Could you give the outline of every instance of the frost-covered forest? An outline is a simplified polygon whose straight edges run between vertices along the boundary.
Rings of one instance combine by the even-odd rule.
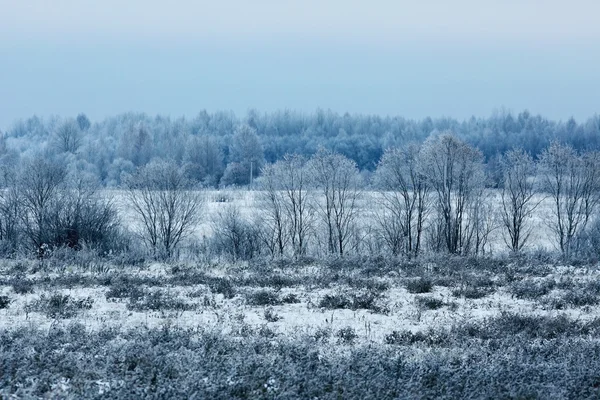
[[[585,121],[552,121],[526,111],[516,114],[505,111],[497,112],[489,118],[474,118],[464,121],[447,118],[428,118],[421,120],[412,120],[399,117],[340,114],[326,110],[318,110],[312,114],[284,110],[265,114],[251,109],[244,118],[229,112],[208,113],[203,111],[193,118],[176,118],[130,113],[91,122],[84,114],[43,119],[36,117],[17,121],[3,133],[1,149],[3,164],[13,164],[21,157],[33,157],[41,153],[57,156],[72,169],[92,174],[106,187],[118,187],[121,183],[121,175],[146,164],[153,159],[172,161],[185,170],[188,177],[207,186],[219,187],[249,184],[251,160],[256,163],[254,173],[258,174],[263,163],[273,163],[289,153],[310,156],[320,147],[337,152],[353,160],[361,171],[373,171],[386,148],[398,146],[409,141],[422,142],[433,133],[451,130],[457,137],[482,151],[485,161],[494,164],[497,156],[515,147],[521,148],[536,158],[553,140],[568,144],[576,150],[591,150],[600,148],[600,117],[596,115]]]

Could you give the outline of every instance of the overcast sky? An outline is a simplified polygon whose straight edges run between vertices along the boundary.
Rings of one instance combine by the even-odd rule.
[[[159,1],[151,0],[0,0],[0,129],[7,129],[16,118],[53,115],[72,116],[83,111],[93,120],[127,111],[193,116],[200,110],[232,110],[242,115],[251,107],[263,112],[283,108],[312,112],[318,107],[341,112],[374,113],[419,118],[426,116],[487,116],[499,108],[519,112],[526,109],[558,120],[573,116],[580,121],[600,111],[600,0],[428,0],[414,1],[370,0],[215,0],[211,2],[184,0]]]

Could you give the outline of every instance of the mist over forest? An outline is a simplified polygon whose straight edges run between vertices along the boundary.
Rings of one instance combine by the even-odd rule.
[[[32,117],[15,121],[1,136],[0,160],[4,169],[17,165],[21,159],[41,157],[59,160],[70,171],[82,172],[94,177],[105,187],[119,187],[122,183],[122,175],[127,174],[155,159],[175,162],[185,173],[186,177],[206,187],[221,187],[247,185],[250,180],[250,168],[252,163],[252,175],[256,177],[265,163],[274,163],[286,154],[313,155],[321,147],[341,154],[356,162],[358,169],[368,175],[374,170],[385,150],[411,142],[422,142],[432,134],[448,131],[481,151],[491,170],[496,169],[498,156],[513,148],[521,148],[536,158],[552,141],[568,144],[578,151],[599,149],[600,145],[600,116],[594,115],[584,121],[555,121],[524,111],[517,114],[501,110],[486,118],[472,118],[464,121],[434,116],[420,120],[377,115],[341,114],[327,110],[319,109],[312,113],[283,110],[267,113],[251,110],[243,117],[224,111],[212,113],[201,111],[193,118],[174,118],[136,113],[126,113],[97,121],[90,121],[84,113],[74,116],[58,116],[46,118]]]

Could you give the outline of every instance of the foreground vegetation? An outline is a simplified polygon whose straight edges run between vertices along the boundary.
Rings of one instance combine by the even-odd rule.
[[[317,348],[312,338],[269,338],[255,333],[241,341],[210,330],[188,331],[178,328],[86,331],[79,323],[45,332],[22,330],[0,333],[2,348],[2,392],[25,396],[120,398],[366,398],[380,399],[391,398],[597,398],[600,394],[600,367],[598,333],[596,328],[591,339],[588,328],[576,325],[565,327],[562,321],[543,318],[529,320],[513,316],[506,316],[463,327],[428,332],[413,343],[409,340],[365,346],[344,346],[343,352]]]
[[[499,258],[426,257],[416,260],[400,258],[258,259],[242,263],[198,261],[159,263],[144,259],[94,258],[82,251],[69,251],[44,260],[3,260],[0,266],[0,395],[5,397],[100,398],[582,398],[600,397],[600,314],[596,308],[600,301],[599,269],[591,264],[565,266],[544,255]]]

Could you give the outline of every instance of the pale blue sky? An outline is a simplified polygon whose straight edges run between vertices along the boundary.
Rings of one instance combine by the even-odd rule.
[[[33,115],[74,115],[85,111],[93,120],[128,111],[194,116],[199,110],[231,110],[243,115],[249,107],[264,111],[287,108],[310,112],[319,107],[340,111],[400,115],[411,118],[442,115],[460,118],[489,115],[495,109],[503,108],[518,112],[525,109],[561,120],[573,116],[580,120],[599,112],[600,84],[600,2],[589,0],[460,0],[454,1],[258,0],[180,1],[130,0],[0,0],[0,129],[6,129],[14,119]]]

